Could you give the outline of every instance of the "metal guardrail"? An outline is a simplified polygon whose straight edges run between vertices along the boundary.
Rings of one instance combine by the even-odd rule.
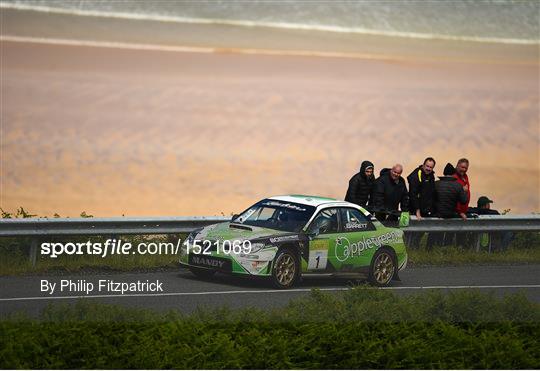
[[[15,219],[0,219],[0,237],[33,236],[101,235],[158,234],[166,234],[185,233],[204,226],[230,220],[230,217],[215,217],[159,217],[137,218],[127,217],[105,218],[37,218]],[[531,215],[493,216],[482,216],[464,221],[460,219],[449,219],[425,218],[421,220],[411,217],[410,225],[402,230],[409,232],[482,232],[505,231],[540,231],[540,215],[532,214]]]
[[[142,235],[187,233],[197,228],[212,224],[230,220],[230,217],[159,217],[135,218],[118,217],[116,218],[51,218],[0,219],[0,237],[33,237],[30,249],[30,260],[35,266],[39,238],[55,236],[105,235],[112,236],[137,234]],[[533,214],[529,215],[482,216],[464,221],[460,219],[449,219],[425,218],[421,220],[411,217],[410,225],[402,230],[409,232],[457,232],[540,231],[540,215]],[[476,250],[480,249],[477,241]]]
[[[421,220],[417,220],[412,216],[409,226],[403,229],[409,232],[484,232],[511,231],[515,232],[520,231],[540,231],[540,214],[531,214],[529,215],[484,215],[477,218],[470,218],[465,221],[459,218],[454,219],[424,218]]]
[[[204,226],[229,220],[227,217],[154,217],[128,218],[124,217],[106,218],[95,218],[35,218],[13,219],[0,219],[0,237],[31,236],[54,236],[77,235],[109,235],[152,234],[164,234],[185,233]]]

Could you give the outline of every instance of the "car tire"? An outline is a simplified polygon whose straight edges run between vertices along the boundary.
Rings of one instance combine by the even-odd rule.
[[[280,289],[287,289],[292,287],[298,281],[300,274],[300,266],[297,254],[296,254],[290,249],[281,249],[277,253],[272,266],[271,280],[274,287]]]
[[[196,277],[206,279],[213,277],[216,272],[215,270],[202,268],[193,267],[189,267],[189,269]]]
[[[369,272],[369,282],[374,285],[382,287],[384,286],[388,286],[397,272],[397,266],[396,262],[395,253],[390,248],[383,247],[377,250],[372,259]]]

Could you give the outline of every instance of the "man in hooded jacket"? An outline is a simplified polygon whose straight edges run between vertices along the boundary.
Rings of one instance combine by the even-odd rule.
[[[374,166],[372,162],[368,161],[363,161],[360,168],[360,171],[351,178],[349,182],[349,186],[345,197],[345,201],[350,202],[369,209],[370,207],[370,200],[375,179],[374,174]]]

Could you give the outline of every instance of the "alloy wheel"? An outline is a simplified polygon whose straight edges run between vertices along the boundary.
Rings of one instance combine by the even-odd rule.
[[[381,252],[377,257],[374,263],[373,268],[373,276],[377,283],[382,285],[386,285],[392,278],[394,274],[395,270],[395,266],[392,258],[387,252]]]
[[[275,275],[276,279],[280,285],[284,286],[288,286],[292,283],[295,278],[296,272],[296,264],[294,258],[290,254],[286,253],[279,256],[276,262]]]

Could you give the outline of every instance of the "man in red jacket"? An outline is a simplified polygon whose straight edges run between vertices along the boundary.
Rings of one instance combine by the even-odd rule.
[[[456,178],[458,183],[462,185],[464,190],[467,195],[467,202],[462,204],[463,203],[458,203],[456,207],[456,211],[464,221],[467,219],[466,214],[468,210],[468,207],[470,199],[470,185],[469,180],[467,174],[469,163],[468,159],[463,158],[458,160],[456,167],[456,171],[453,176]]]

